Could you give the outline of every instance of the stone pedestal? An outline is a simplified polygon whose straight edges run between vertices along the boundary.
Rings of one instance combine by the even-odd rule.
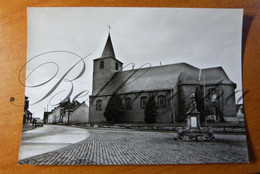
[[[224,121],[227,122],[234,123],[238,123],[239,122],[237,117],[224,117]]]
[[[186,114],[187,122],[187,128],[183,130],[179,130],[178,133],[178,138],[185,141],[215,141],[215,138],[213,134],[213,131],[206,127],[205,128],[201,128],[200,123],[200,112],[197,111],[197,109],[194,95],[192,95],[192,102],[193,102],[190,108]]]

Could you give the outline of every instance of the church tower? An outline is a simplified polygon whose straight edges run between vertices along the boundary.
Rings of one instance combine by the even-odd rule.
[[[110,35],[110,33],[109,32],[108,36],[104,49],[100,58],[94,59],[93,68],[93,79],[92,94],[94,94],[96,93],[110,80],[114,73],[119,71],[122,69],[123,63],[116,59]]]

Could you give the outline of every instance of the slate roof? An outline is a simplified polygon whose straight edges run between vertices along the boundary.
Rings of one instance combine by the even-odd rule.
[[[113,47],[112,41],[110,35],[110,33],[109,33],[105,46],[102,53],[101,57],[94,59],[95,60],[93,61],[102,59],[107,58],[111,58],[115,59],[120,63],[123,64],[121,61],[117,60],[115,54]]]
[[[202,74],[200,82],[202,84],[204,80],[203,81],[203,76],[205,76],[205,80],[207,85],[216,84],[220,83],[223,84],[232,85],[236,85],[235,83],[231,81],[227,75],[222,67],[216,67],[212,68],[202,69]]]
[[[101,58],[110,57],[111,57],[115,58],[115,55],[111,39],[110,34],[109,34],[104,48],[102,53]]]
[[[72,104],[72,110],[74,111],[78,109],[83,103],[77,102],[79,101],[74,101]]]
[[[119,94],[128,93],[147,91],[166,90],[175,88],[178,85],[186,85],[197,84],[203,85],[204,83],[203,77],[205,76],[205,85],[218,84],[220,81],[222,85],[223,84],[236,85],[228,77],[224,71],[222,67],[217,67],[205,69],[201,70],[186,63],[177,63],[179,64],[174,64],[138,69],[123,71],[116,72],[108,83],[102,88],[97,91],[93,91],[93,96],[98,95],[111,95],[115,92]]]
[[[132,70],[115,72],[111,78],[105,85],[97,90],[92,92],[92,96],[105,95],[111,95],[115,92],[119,94],[126,93],[130,93],[146,91],[167,90],[175,88],[178,85],[193,85],[191,84],[200,85],[215,85],[221,83],[221,84],[236,85],[228,77],[224,71],[222,67],[216,67],[204,69],[201,70],[197,68],[186,63],[180,63],[174,64],[160,66],[156,66],[147,68],[135,69]],[[111,39],[110,34],[109,34],[101,57],[94,60],[103,59],[109,57],[116,59]]]

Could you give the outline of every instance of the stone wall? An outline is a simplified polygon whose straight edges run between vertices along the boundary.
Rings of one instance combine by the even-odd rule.
[[[94,60],[94,62],[93,69],[94,67],[93,76],[93,92],[99,91],[98,90],[98,89],[103,87],[111,78],[113,75],[117,70],[115,70],[115,64],[117,61],[118,65],[118,67],[119,71],[122,67],[122,64],[113,58],[106,58],[102,59],[98,59]],[[100,62],[103,61],[104,63],[104,68],[102,69],[100,69]]]
[[[105,106],[106,106],[108,101],[110,97],[109,96],[97,97],[90,96],[89,109],[89,122],[101,122],[106,121],[106,120],[103,114],[105,110]],[[102,110],[98,111],[96,109],[96,101],[98,100],[102,100]]]
[[[224,96],[223,101],[224,99],[223,108],[224,120],[230,122],[238,122],[236,115],[236,105],[234,91],[235,93],[235,87],[231,85],[222,85],[222,88],[224,92]]]
[[[144,96],[149,97],[150,94],[154,94],[156,102],[157,104],[157,97],[163,94],[166,98],[166,107],[157,109],[158,114],[157,121],[158,123],[162,123],[183,122],[186,118],[186,114],[190,107],[191,103],[191,96],[196,90],[197,85],[179,85],[179,87],[172,90],[165,90],[149,92],[139,92],[130,94],[120,95],[122,99],[123,104],[125,104],[125,98],[130,97],[132,100],[132,109],[126,110],[124,114],[121,118],[120,122],[144,122],[144,108],[141,108],[140,103],[140,99]],[[234,85],[205,85],[206,96],[209,88],[216,88],[218,94],[224,93],[218,97],[218,105],[224,117],[224,120],[230,122],[236,122],[236,110],[235,101],[234,90]],[[90,106],[90,115],[89,122],[99,122],[106,121],[103,115],[106,106],[110,96],[104,96],[102,97],[89,97],[93,102]],[[96,108],[96,100],[102,100],[102,110],[97,112]]]
[[[174,95],[175,91],[166,90],[165,90],[160,91],[146,92],[140,93],[142,92],[131,94],[124,94],[126,95],[121,94],[120,96],[122,100],[123,105],[125,105],[125,99],[129,97],[130,98],[132,99],[132,109],[126,109],[120,120],[120,122],[144,122],[144,114],[145,108],[142,108],[140,102],[142,97],[146,96],[148,100],[150,94],[154,94],[156,103],[157,103],[158,96],[162,95],[165,96],[166,102],[166,103],[165,107],[157,108],[158,115],[157,118],[157,122],[160,123],[171,123],[176,121],[178,112],[177,111],[177,95]],[[105,110],[105,108],[110,98],[110,96],[106,96],[102,97],[90,97],[90,111],[89,122],[99,122],[106,121],[104,116],[103,114]],[[96,107],[96,101],[98,100],[102,100],[102,110],[97,112]],[[91,101],[93,101],[92,103],[91,105]]]

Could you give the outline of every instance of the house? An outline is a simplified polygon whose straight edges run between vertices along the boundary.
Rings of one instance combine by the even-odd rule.
[[[43,120],[44,124],[48,124],[48,119],[49,115],[53,112],[44,112],[43,116]]]
[[[93,82],[92,93],[89,104],[89,122],[102,122],[107,121],[103,115],[107,104],[112,95],[118,94],[121,97],[125,110],[119,121],[122,122],[144,122],[144,111],[149,95],[154,95],[157,105],[157,122],[162,123],[170,123],[183,122],[186,118],[186,114],[190,107],[191,103],[191,95],[195,93],[198,109],[201,113],[202,122],[208,116],[213,117],[214,121],[223,122],[221,121],[233,122],[237,122],[234,91],[237,85],[230,80],[222,67],[213,67],[204,69],[200,69],[186,63],[179,63],[153,67],[128,70],[122,70],[123,63],[116,58],[113,47],[110,34],[109,34],[101,57],[93,60]]]
[[[29,110],[29,97],[25,96],[24,110],[23,119],[23,124],[28,123],[30,123],[32,120],[32,114]]]
[[[76,101],[70,102],[70,99],[69,99],[64,102],[62,102],[50,112],[45,112],[44,115],[44,119],[46,119],[48,124],[80,124],[87,123],[89,119],[89,109],[85,102],[79,103],[81,102]]]
[[[60,105],[56,107],[55,107],[48,116],[48,123],[51,124],[59,124],[60,120],[61,112],[61,106]]]
[[[68,124],[69,121],[69,124],[83,124],[88,122],[89,120],[89,109],[85,102],[81,103],[78,102],[78,101],[74,101],[72,106],[71,109],[67,109],[63,118],[63,124]]]
[[[52,110],[51,113],[48,114],[48,123],[51,124],[63,124],[63,118],[65,115],[67,109],[73,106],[70,105],[72,104],[69,99],[60,103],[59,104],[59,105]]]

